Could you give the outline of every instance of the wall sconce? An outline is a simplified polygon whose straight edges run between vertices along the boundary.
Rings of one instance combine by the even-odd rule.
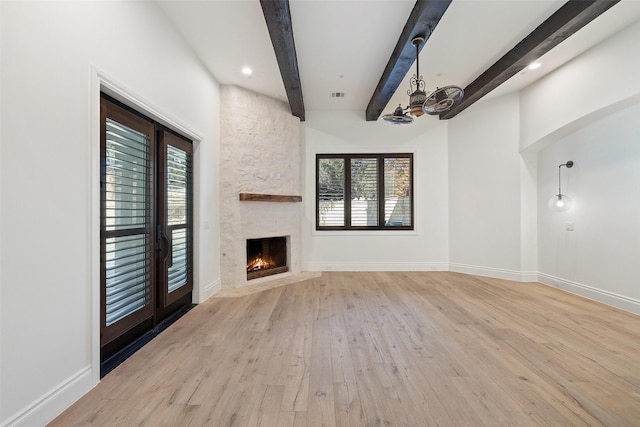
[[[559,165],[558,170],[558,194],[551,197],[549,201],[548,205],[551,210],[559,212],[562,211],[566,211],[570,209],[572,205],[572,200],[568,195],[562,194],[561,189],[561,175],[560,171],[562,166],[566,166],[568,168],[572,168],[575,162],[571,161],[568,161],[565,163]]]

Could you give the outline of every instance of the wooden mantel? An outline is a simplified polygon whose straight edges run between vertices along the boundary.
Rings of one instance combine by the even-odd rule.
[[[261,194],[255,193],[239,193],[239,201],[251,201],[274,202],[302,202],[302,196],[292,195]]]

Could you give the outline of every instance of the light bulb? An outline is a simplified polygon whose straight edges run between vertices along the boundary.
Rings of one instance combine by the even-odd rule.
[[[558,194],[551,197],[549,201],[548,205],[551,210],[559,212],[566,211],[570,209],[572,205],[572,199],[566,195]]]

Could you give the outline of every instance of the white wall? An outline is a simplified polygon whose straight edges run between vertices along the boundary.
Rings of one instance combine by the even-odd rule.
[[[637,52],[640,38],[640,22],[616,34],[523,90],[521,94],[521,151],[557,138],[557,133],[575,130],[585,123],[581,120],[606,107],[614,105],[634,95],[640,94],[640,56]]]
[[[640,57],[637,53],[637,44],[640,39],[640,22],[616,34],[530,86],[521,92],[521,147],[523,157],[537,164],[538,267],[539,281],[640,314],[640,295],[637,287],[638,275],[633,263],[640,257],[638,209],[637,193],[640,183],[638,156],[638,104],[640,100]],[[563,190],[574,197],[575,207],[570,212],[554,213],[547,208],[547,200],[557,192],[558,165],[569,160],[577,162],[571,170],[563,169]],[[567,222],[574,223],[575,232],[566,231]],[[624,194],[618,200],[614,209],[611,205],[618,194]]]
[[[448,242],[447,123],[432,117],[420,117],[412,126],[402,127],[388,125],[381,121],[365,122],[363,112],[343,111],[339,112],[309,111],[303,126],[304,154],[304,201],[305,217],[303,223],[303,270],[310,271],[337,270],[446,270],[448,266]],[[317,153],[360,153],[365,152],[414,152],[414,177],[415,231],[315,231],[315,157]]]
[[[97,168],[97,71],[162,115],[203,138],[196,145],[196,223],[197,231],[196,292],[201,300],[212,290],[219,275],[219,261],[217,223],[218,186],[216,173],[219,105],[218,86],[152,2],[18,2],[0,1],[2,38],[1,185],[2,198],[1,287],[1,423],[5,425],[43,425],[95,384],[98,375],[95,320],[98,294],[96,245],[99,222]]]
[[[640,255],[640,132],[640,102],[632,106],[600,118],[558,141],[539,153],[538,169],[539,265],[542,281],[640,314],[640,270],[636,268]],[[557,192],[558,165],[572,159],[576,163],[572,169],[562,168],[562,191],[574,199],[574,207],[566,212],[556,213],[547,209],[547,200]],[[568,222],[574,225],[574,231],[566,231]]]
[[[3,133],[2,128],[2,106],[3,102],[2,93],[2,86],[3,82],[2,75],[2,39],[3,35],[2,28],[2,21],[3,9],[0,4],[0,242],[3,242],[1,212],[3,212],[2,183],[2,155],[3,151],[2,146],[2,137]],[[2,309],[3,305],[2,292],[3,285],[2,284],[2,246],[0,243],[0,380],[1,382],[3,366],[2,357]],[[3,398],[3,390],[0,382],[0,424],[2,424],[3,416],[2,404]]]
[[[519,142],[519,97],[515,94],[478,103],[450,121],[449,130],[449,229],[451,270],[517,280],[522,280],[521,253],[521,160],[518,152]]]

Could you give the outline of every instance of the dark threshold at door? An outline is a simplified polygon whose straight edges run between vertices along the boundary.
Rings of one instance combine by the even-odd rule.
[[[130,331],[121,338],[125,341],[133,339],[129,344],[110,355],[100,364],[100,378],[102,378],[122,363],[176,321],[193,308],[196,304],[189,304],[182,307],[161,321],[153,328],[149,329],[150,325],[142,324]],[[108,348],[103,348],[103,353],[108,352]],[[116,340],[114,347],[118,347],[118,340]],[[133,338],[137,335],[140,335],[136,338]]]

